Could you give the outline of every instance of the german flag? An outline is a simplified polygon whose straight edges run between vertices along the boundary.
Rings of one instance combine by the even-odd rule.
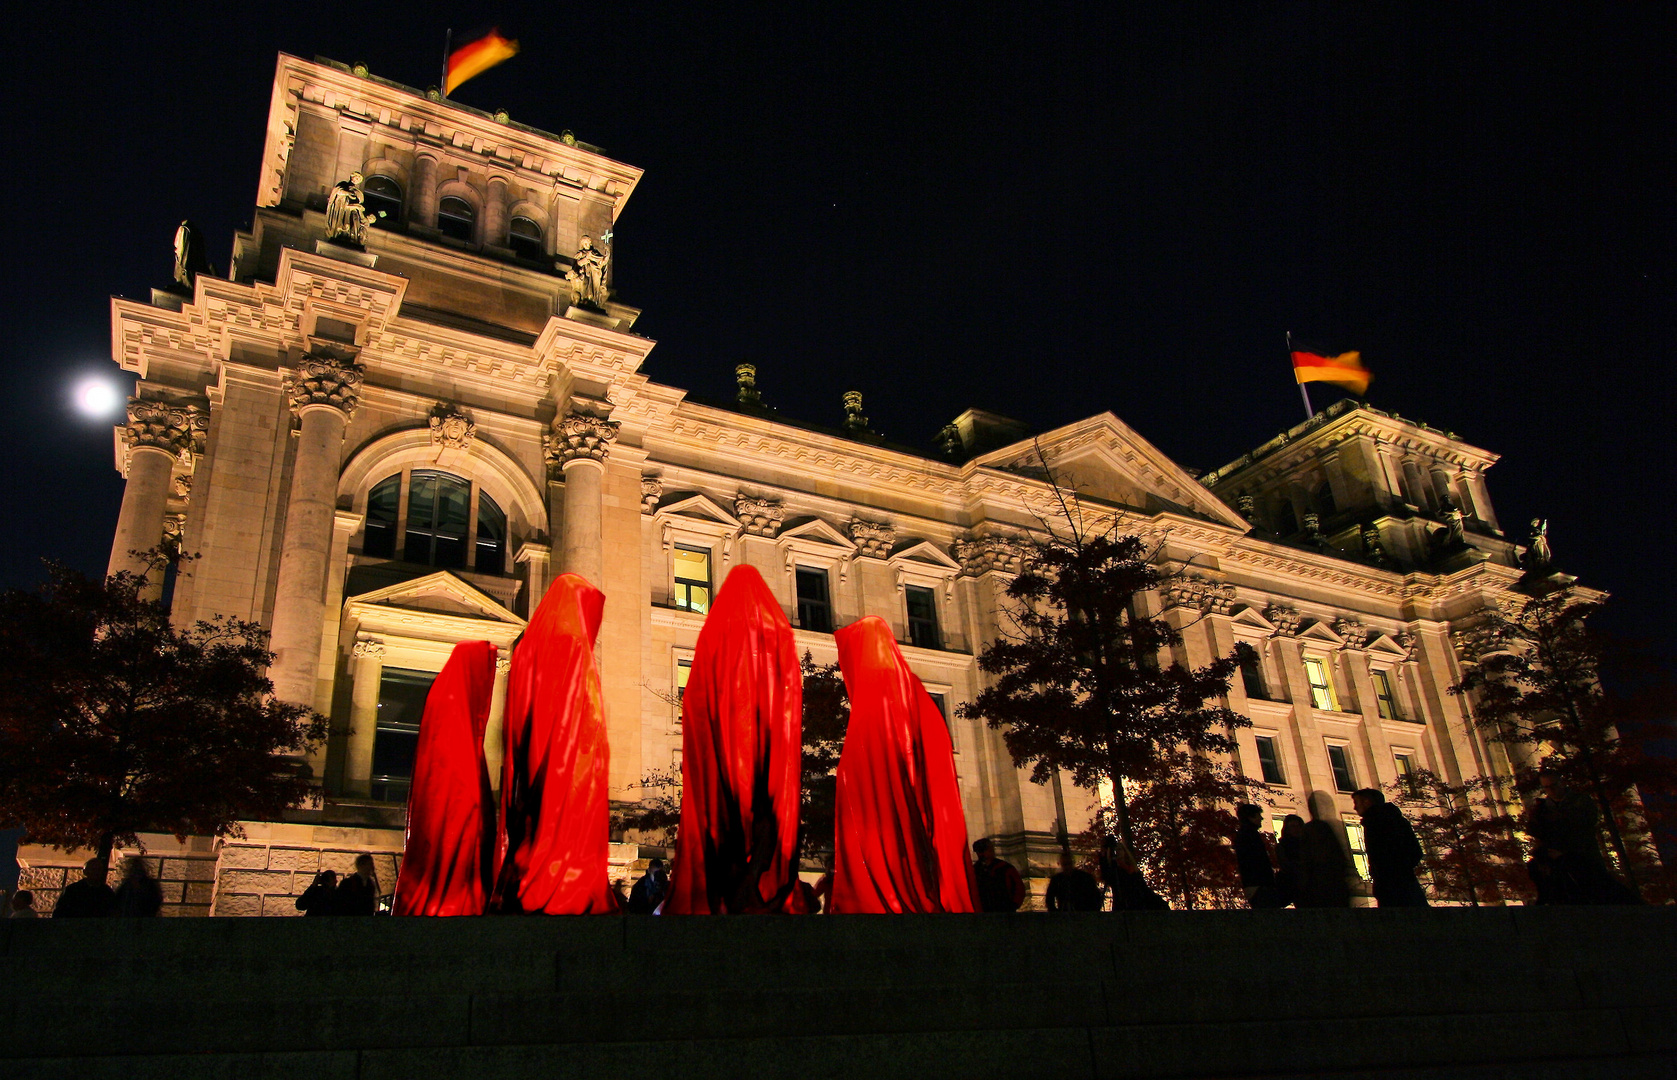
[[[1343,386],[1360,396],[1365,393],[1372,377],[1371,373],[1363,366],[1359,352],[1353,351],[1331,356],[1326,356],[1313,352],[1293,350],[1291,354],[1296,382],[1302,385],[1309,382],[1328,382]]]
[[[447,60],[444,82],[443,95],[447,96],[463,83],[517,54],[520,49],[517,41],[503,38],[496,27],[485,35],[451,52]]]

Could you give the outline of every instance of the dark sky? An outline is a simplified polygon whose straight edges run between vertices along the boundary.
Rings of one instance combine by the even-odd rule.
[[[77,376],[112,370],[107,296],[141,297],[168,280],[173,226],[191,216],[225,270],[233,230],[249,224],[276,51],[367,63],[375,74],[420,87],[436,82],[444,33],[498,21],[524,53],[459,90],[458,100],[589,141],[647,172],[617,227],[618,296],[646,312],[635,329],[659,342],[646,373],[710,399],[731,397],[733,364],[755,361],[766,399],[792,417],[836,424],[843,390],[861,389],[875,429],[919,445],[965,406],[990,407],[1044,428],[1109,408],[1185,466],[1216,467],[1303,418],[1282,342],[1286,330],[1362,354],[1377,376],[1368,399],[1507,456],[1489,475],[1494,504],[1511,533],[1543,514],[1561,565],[1615,595],[1609,625],[1672,647],[1667,559],[1677,539],[1670,456],[1672,385],[1664,369],[1675,320],[1672,4],[1491,7],[1487,5],[1162,4],[1149,14],[1058,14],[1055,5],[872,8],[616,3],[486,7],[356,4],[133,5],[127,13],[38,4],[4,73],[6,246],[3,504],[26,526],[0,548],[0,586],[36,581],[42,555],[102,571],[120,497],[109,424],[78,418],[68,403]]]

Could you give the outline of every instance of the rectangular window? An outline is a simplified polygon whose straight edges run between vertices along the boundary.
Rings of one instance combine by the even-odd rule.
[[[1366,840],[1361,820],[1345,819],[1344,823],[1346,828],[1353,864],[1358,874],[1365,879],[1370,876],[1366,847]]]
[[[930,649],[942,649],[942,644],[937,622],[934,589],[917,586],[907,586],[905,590],[907,614],[910,643],[915,646]]]
[[[1329,675],[1326,660],[1320,658],[1306,657],[1304,663],[1310,687],[1313,706],[1317,709],[1327,711],[1339,711]]]
[[[1245,693],[1249,699],[1262,700],[1270,700],[1265,682],[1260,659],[1254,652],[1243,656],[1240,667]]]
[[[799,624],[804,629],[822,633],[831,633],[833,629],[831,605],[828,587],[828,572],[824,569],[799,565],[795,571],[795,582]]]
[[[1389,671],[1375,669],[1371,673],[1379,717],[1386,720],[1395,720],[1400,718]]]
[[[1258,758],[1264,783],[1280,785],[1285,783],[1285,777],[1281,765],[1279,750],[1274,737],[1260,735],[1255,737]]]
[[[677,662],[676,677],[676,695],[678,704],[683,702],[691,671],[691,660],[681,660]]]
[[[675,604],[676,608],[702,613],[708,612],[711,596],[711,549],[677,545],[674,551],[674,582]]]
[[[382,673],[374,741],[371,780],[371,794],[374,799],[398,803],[406,801],[411,784],[420,723],[427,695],[435,677],[434,673],[386,667]]]
[[[1330,767],[1334,777],[1336,788],[1339,792],[1350,793],[1357,790],[1354,775],[1352,770],[1347,747],[1342,745],[1328,744],[1327,749]]]
[[[1412,794],[1416,791],[1415,775],[1416,769],[1412,754],[1408,752],[1396,752],[1394,756],[1398,778]]]
[[[928,691],[928,695],[936,706],[945,723],[946,727],[950,725],[950,718],[948,709],[946,705],[946,699],[944,694]]]

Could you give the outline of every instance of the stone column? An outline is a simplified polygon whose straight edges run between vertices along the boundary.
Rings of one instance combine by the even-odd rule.
[[[561,527],[560,573],[577,573],[597,587],[603,586],[603,496],[604,464],[611,442],[616,440],[619,424],[597,415],[574,411],[555,421],[553,433],[548,440],[549,460],[562,469],[564,476],[563,513]]]
[[[277,655],[269,673],[278,699],[314,707],[325,610],[326,582],[330,557],[343,436],[349,415],[356,406],[364,369],[349,356],[305,356],[287,382],[293,411],[298,415],[301,429],[292,475],[277,581],[270,649]]]
[[[484,741],[485,758],[491,786],[497,793],[501,785],[501,774],[504,756],[504,719],[506,696],[511,661],[509,647],[503,656],[498,652],[489,714]]]
[[[384,647],[379,641],[365,640],[354,644],[350,725],[351,729],[347,749],[344,776],[345,794],[364,798],[370,797],[370,781],[382,674]]]
[[[148,562],[130,552],[148,550],[161,544],[174,463],[187,441],[196,410],[135,397],[128,400],[128,421],[123,436],[129,448],[127,479],[108,567],[109,575],[125,570],[145,574],[150,568]],[[155,586],[161,588],[161,575]]]
[[[486,245],[501,247],[508,245],[507,183],[504,177],[494,176],[488,181],[482,216],[483,220],[482,242]]]
[[[409,222],[435,228],[438,200],[437,191],[437,159],[427,153],[415,156],[412,177],[412,190],[409,197],[410,201]]]

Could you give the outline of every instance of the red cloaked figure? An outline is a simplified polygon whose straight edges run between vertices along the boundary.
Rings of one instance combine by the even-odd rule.
[[[796,883],[801,767],[802,676],[792,630],[776,599],[754,567],[738,566],[730,572],[700,632],[683,700],[682,802],[675,869],[665,911],[674,915],[806,911],[806,902]]]
[[[493,800],[483,746],[495,676],[496,647],[485,640],[458,643],[427,695],[418,735],[403,859],[393,899],[393,914],[434,916],[479,915],[484,912],[491,879],[495,837]]]
[[[506,737],[495,884],[491,910],[513,913],[582,914],[614,913],[619,907],[607,879],[609,751],[599,676],[593,654],[605,596],[576,574],[564,574],[552,583],[514,649],[508,683],[504,730]]]
[[[872,615],[838,631],[835,636],[851,712],[836,777],[834,876],[831,911],[846,913],[905,913],[973,912],[978,910],[976,881],[970,859],[949,731],[942,713],[905,662],[887,622]]]

